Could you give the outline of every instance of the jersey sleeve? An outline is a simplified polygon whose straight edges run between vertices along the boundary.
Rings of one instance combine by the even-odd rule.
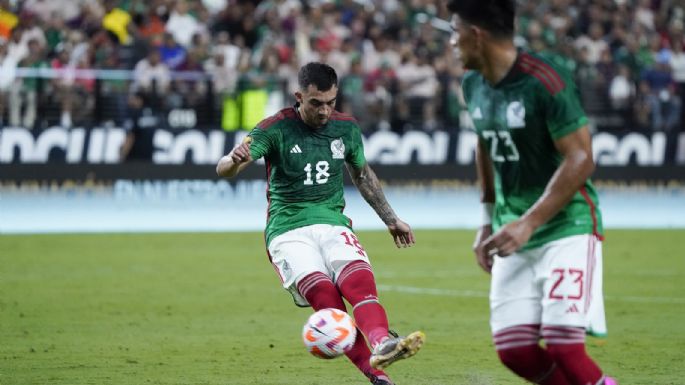
[[[553,94],[546,91],[544,91],[546,106],[545,110],[546,114],[546,123],[551,136],[554,140],[558,139],[584,126],[589,122],[581,105],[578,91],[574,82],[568,76],[563,76],[564,86],[560,91]]]
[[[250,146],[250,153],[253,160],[256,160],[263,157],[268,157],[269,154],[276,150],[277,146],[277,142],[275,137],[276,129],[264,129],[259,127],[255,127],[248,136],[252,139]]]
[[[356,168],[360,168],[366,164],[366,161],[364,153],[364,149],[360,127],[356,123],[352,127],[350,144],[346,150],[345,157],[345,161],[350,164]]]

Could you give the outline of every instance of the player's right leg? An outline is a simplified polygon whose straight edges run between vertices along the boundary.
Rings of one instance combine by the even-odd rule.
[[[300,306],[311,306],[315,311],[326,308],[334,308],[347,311],[339,290],[333,282],[327,267],[319,252],[320,248],[312,234],[314,226],[308,226],[287,232],[274,238],[269,245],[269,251],[272,262],[285,288],[292,294],[296,304]],[[371,353],[363,338],[357,338],[352,348],[345,354],[348,358],[372,383],[380,385],[392,385],[391,381],[383,371],[374,369],[370,365],[369,360]]]
[[[572,385],[616,383],[613,379],[606,377],[600,368],[587,353],[585,347],[585,332],[600,335],[606,334],[602,288],[602,262],[601,243],[591,234],[566,237],[547,244],[539,268],[538,276],[545,277],[543,288],[542,336],[545,340],[547,350],[564,372]]]
[[[535,280],[533,267],[534,261],[528,253],[515,253],[505,258],[495,257],[492,273],[490,297],[491,317],[490,321],[495,348],[502,363],[517,375],[533,383],[548,385],[570,385],[562,370],[558,367],[549,353],[539,345],[541,315],[540,290]]]
[[[389,336],[388,321],[385,310],[378,300],[377,290],[374,276],[365,251],[354,234],[349,229],[339,226],[330,226],[324,230],[322,224],[322,232],[325,231],[324,241],[325,259],[330,268],[334,272],[335,282],[343,296],[353,307],[354,318],[359,328],[367,338],[374,351],[369,359],[372,367],[382,369],[399,360],[410,357],[417,353],[426,338],[422,332],[414,332],[405,337]]]

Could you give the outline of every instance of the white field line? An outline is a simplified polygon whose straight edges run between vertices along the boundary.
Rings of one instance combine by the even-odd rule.
[[[469,290],[458,290],[431,288],[427,288],[393,285],[378,285],[379,291],[391,291],[410,294],[427,295],[439,296],[458,297],[481,298],[488,298],[488,292]],[[612,301],[643,303],[685,304],[685,298],[669,297],[649,297],[627,296],[605,296],[605,300]]]

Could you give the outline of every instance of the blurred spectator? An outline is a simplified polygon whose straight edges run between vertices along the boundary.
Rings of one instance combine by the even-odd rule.
[[[118,7],[116,0],[105,0],[104,4],[105,14],[102,20],[102,26],[107,30],[116,36],[120,44],[128,44],[130,37],[130,28],[133,26],[131,22],[132,18],[128,12]]]
[[[5,107],[11,90],[16,80],[16,74],[17,62],[11,57],[7,55],[7,45],[0,42],[0,127],[4,126],[4,117]]]
[[[51,64],[51,68],[58,71],[58,75],[52,80],[52,84],[56,101],[61,105],[61,112],[60,123],[62,127],[71,127],[73,122],[72,119],[72,110],[74,103],[75,91],[74,87],[76,76],[74,69],[76,65],[71,61],[70,52],[64,45],[59,51],[57,57],[52,60]]]
[[[663,89],[654,97],[653,106],[653,111],[651,128],[658,131],[675,132],[675,130],[680,128],[680,117],[682,105],[682,101],[677,96],[674,84],[670,84]]]
[[[195,33],[200,32],[200,26],[196,19],[188,11],[188,3],[184,0],[178,0],[175,7],[170,16],[165,28],[167,32],[172,34],[175,41],[187,49],[190,46],[192,37]]]
[[[340,96],[338,100],[338,109],[343,112],[348,113],[354,116],[362,122],[366,122],[366,102],[364,98],[359,96],[364,94],[364,75],[362,69],[361,61],[356,57],[351,63],[350,69],[347,74],[341,77],[339,85]]]
[[[151,161],[153,156],[154,148],[153,139],[155,130],[159,125],[159,120],[155,112],[151,107],[147,96],[139,91],[130,95],[128,102],[128,118],[124,124],[126,131],[126,137],[120,149],[120,158],[122,162],[139,161]]]
[[[212,58],[205,63],[204,69],[209,76],[212,82],[213,91],[219,95],[231,95],[235,93],[238,79],[238,72],[233,68],[228,67],[225,62],[224,52],[217,50]]]
[[[32,40],[37,42],[42,50],[46,45],[46,38],[43,30],[37,23],[37,19],[35,15],[29,12],[23,12],[20,16],[21,23],[23,31],[22,35],[21,40],[24,45],[28,46],[28,42]]]
[[[330,66],[334,68],[341,78],[349,72],[352,59],[359,55],[355,50],[350,39],[347,39],[332,46],[331,50],[326,52],[326,61]]]
[[[626,111],[631,105],[636,93],[636,88],[632,80],[630,70],[627,65],[622,64],[618,66],[618,71],[611,81],[609,88],[609,96],[612,108],[622,112]]]
[[[4,42],[10,38],[11,32],[19,22],[19,18],[13,13],[8,10],[12,7],[9,6],[9,1],[5,0],[1,0],[0,3],[0,39]]]
[[[67,35],[69,30],[67,26],[62,18],[56,15],[44,23],[44,34],[46,39],[47,51],[48,54],[51,55],[55,52],[57,46],[65,39]]]
[[[171,75],[167,66],[161,60],[160,53],[156,50],[151,50],[147,57],[136,64],[134,71],[134,80],[133,87],[134,91],[140,91],[149,95],[162,95],[168,91],[171,80]]]
[[[228,32],[223,31],[218,33],[216,37],[214,51],[223,53],[224,61],[224,65],[228,68],[232,69],[237,70],[241,55],[241,48],[231,42]]]
[[[28,57],[28,41],[37,41],[45,61],[58,64],[64,75],[38,88],[36,97],[40,119],[60,120],[85,119],[113,119],[119,121],[125,116],[129,91],[158,95],[145,102],[160,108],[205,108],[207,104],[222,110],[222,97],[255,86],[277,91],[285,83],[287,103],[291,103],[298,68],[307,61],[322,60],[335,67],[340,77],[339,108],[355,114],[365,130],[388,129],[427,129],[460,125],[459,84],[461,74],[448,46],[450,31],[445,10],[436,3],[423,0],[409,1],[335,1],[263,0],[258,2],[217,0],[0,0],[0,42],[5,42],[0,67],[6,69]],[[635,0],[631,1],[544,0],[519,4],[516,44],[541,51],[547,57],[575,74],[587,112],[602,124],[648,130],[682,126],[685,91],[685,56],[683,52],[685,14],[683,5],[674,1]],[[0,77],[0,117],[8,105],[13,73],[4,70]],[[19,78],[15,94],[21,96],[23,114],[31,98]],[[99,82],[78,75],[75,69],[101,69]],[[677,124],[671,117],[678,108],[682,112]],[[194,71],[194,75],[177,74],[170,71]],[[69,52],[67,62],[63,62],[64,51]],[[28,89],[35,79],[26,81]]]
[[[58,17],[64,20],[69,21],[75,20],[81,13],[83,6],[98,2],[96,0],[25,0],[23,4],[24,10],[36,15],[44,22],[49,20],[53,17]]]
[[[678,98],[673,79],[670,66],[671,53],[668,49],[664,49],[656,54],[656,65],[652,68],[646,69],[641,76],[642,80],[649,85],[650,94],[647,97],[651,110],[651,128],[655,130],[664,131],[670,131],[680,124],[680,112],[682,101]]]
[[[605,80],[602,76],[597,66],[591,60],[590,49],[586,46],[580,49],[580,59],[576,73],[576,80],[583,105],[588,114],[592,114],[600,112],[605,104],[605,99],[606,95],[604,86]]]
[[[607,42],[603,39],[604,33],[602,24],[595,22],[590,25],[589,31],[588,35],[583,35],[576,40],[576,46],[579,50],[587,52],[585,59],[588,64],[593,65],[599,62],[602,52],[609,49]]]
[[[381,32],[380,30],[373,29],[370,33],[375,35],[364,41],[362,49],[362,64],[364,71],[370,74],[384,66],[392,68],[397,68],[401,61],[401,59],[397,49],[393,45],[388,35]]]
[[[682,104],[685,99],[685,52],[684,48],[685,40],[681,38],[674,41],[673,50],[669,63],[671,69],[673,80],[676,84],[677,90],[677,94]],[[681,123],[685,122],[685,108],[681,108],[681,114],[680,121]]]
[[[43,79],[35,72],[15,83],[10,93],[10,124],[13,126],[22,126],[30,129],[34,128],[36,122],[38,93],[42,85]],[[28,42],[29,52],[28,56],[19,63],[21,67],[27,68],[37,72],[43,68],[47,68],[47,63],[44,58],[42,49],[38,41],[32,40]],[[20,118],[23,107],[23,119]]]
[[[406,118],[415,128],[424,128],[430,130],[434,129],[437,124],[435,118],[435,103],[432,99],[435,97],[438,87],[435,70],[428,62],[428,53],[424,50],[420,50],[417,56],[411,52],[406,54],[403,64],[398,68],[397,73],[400,99],[408,104],[405,106],[407,115]]]
[[[655,15],[652,9],[652,4],[651,0],[638,0],[636,8],[634,14],[635,21],[639,24],[651,31],[655,30]]]
[[[648,130],[652,122],[653,109],[656,103],[656,101],[652,93],[648,82],[642,79],[638,84],[638,90],[636,99],[633,108],[634,124],[637,129]]]
[[[184,80],[173,80],[173,90],[178,93],[180,103],[177,103],[169,107],[175,108],[192,107],[196,107],[202,104],[206,101],[206,96],[207,88],[205,79],[199,76]],[[184,63],[177,69],[181,71],[200,73],[204,72],[203,55],[200,51],[192,51],[186,57]]]
[[[169,69],[174,70],[181,66],[186,59],[186,49],[176,43],[173,35],[169,33],[164,33],[164,39],[163,44],[159,48],[160,56],[162,61]]]
[[[19,62],[25,58],[28,54],[28,42],[22,39],[23,33],[23,28],[20,26],[18,26],[11,31],[10,39],[7,45],[7,55],[17,62]]]
[[[393,107],[393,97],[397,92],[398,83],[396,73],[390,63],[384,62],[375,70],[370,72],[365,79],[365,94],[364,98],[367,105],[368,117],[368,124],[378,127],[379,130],[389,130],[393,128],[390,123]],[[400,130],[400,127],[395,128]]]
[[[215,14],[225,9],[228,4],[228,0],[202,0],[202,3],[206,9],[211,13],[209,14]]]
[[[139,33],[142,38],[153,40],[158,37],[162,37],[165,31],[165,22],[162,15],[159,14],[157,7],[149,6],[144,13],[139,13],[134,16],[133,21],[136,25]]]

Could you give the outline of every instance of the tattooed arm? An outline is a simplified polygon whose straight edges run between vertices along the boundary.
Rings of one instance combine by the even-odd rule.
[[[348,171],[353,182],[366,202],[373,208],[383,222],[385,223],[395,242],[398,247],[407,247],[413,245],[415,241],[413,233],[409,225],[399,219],[387,201],[381,187],[379,180],[374,172],[366,162],[363,167],[357,168],[350,164],[347,164]]]

